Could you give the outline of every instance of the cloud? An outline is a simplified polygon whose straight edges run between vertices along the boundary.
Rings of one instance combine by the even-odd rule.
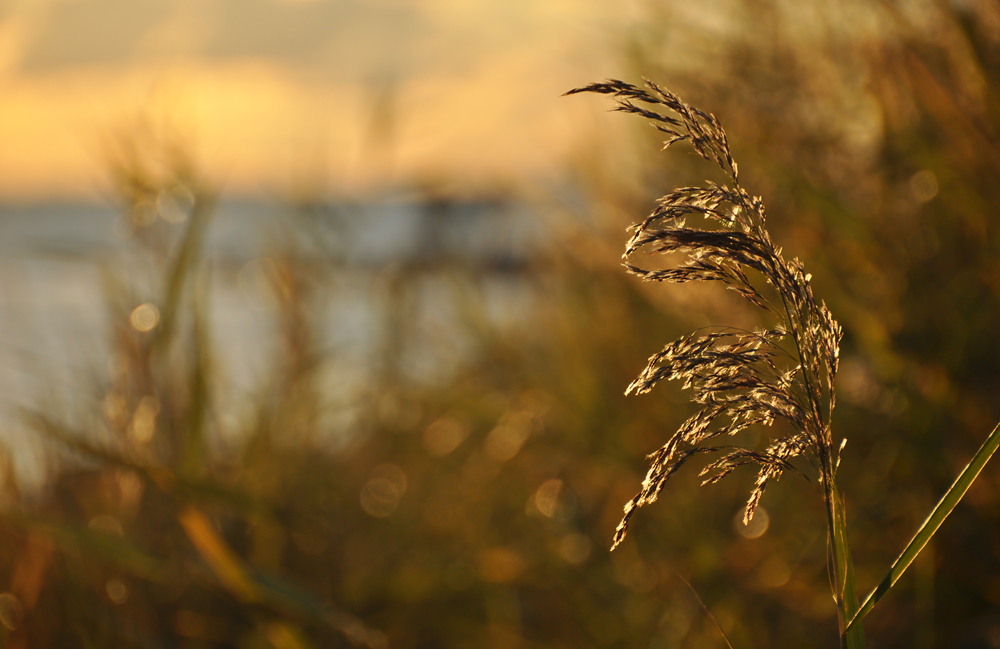
[[[63,71],[83,67],[120,68],[183,58],[200,60],[208,64],[252,59],[306,72],[319,72],[336,79],[364,78],[390,71],[398,73],[426,63],[428,58],[419,54],[438,38],[422,11],[406,3],[365,0],[318,1],[289,3],[272,0],[210,0],[194,3],[183,2],[120,0],[81,0],[52,7],[37,28],[20,61],[20,71],[31,74]]]
[[[362,191],[430,176],[470,178],[487,186],[494,178],[525,178],[552,169],[579,128],[574,113],[589,114],[585,103],[558,100],[563,90],[611,73],[603,42],[618,13],[596,0],[165,0],[21,0],[0,27],[0,196],[93,195],[100,182],[100,141],[139,119],[165,124],[203,154],[205,168],[237,193],[267,192],[316,159],[337,191]]]
[[[39,72],[75,66],[111,66],[124,64],[134,59],[144,38],[168,16],[171,4],[163,0],[138,1],[132,0],[101,0],[62,3],[48,11],[24,53],[19,66],[25,72]]]

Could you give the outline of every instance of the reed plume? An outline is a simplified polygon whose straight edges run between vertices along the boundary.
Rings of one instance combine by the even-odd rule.
[[[768,483],[790,469],[819,485],[826,509],[828,529],[828,565],[832,595],[837,605],[842,649],[864,649],[863,618],[901,576],[955,508],[1000,445],[1000,424],[994,429],[891,566],[882,581],[859,607],[842,496],[834,480],[846,438],[835,448],[831,429],[841,329],[824,303],[816,301],[803,265],[796,259],[786,261],[767,233],[764,203],[744,190],[723,129],[716,117],[684,103],[677,95],[647,80],[645,89],[615,79],[571,90],[567,94],[590,92],[614,96],[617,111],[640,115],[668,137],[663,148],[688,140],[698,154],[720,168],[730,183],[678,188],[656,201],[654,209],[642,222],[633,225],[623,258],[626,269],[646,281],[718,281],[773,317],[771,328],[750,332],[729,328],[685,335],[651,356],[645,369],[628,387],[625,394],[646,394],[662,379],[680,379],[700,409],[659,449],[647,457],[652,461],[639,493],[625,505],[623,517],[615,532],[612,550],[624,540],[631,517],[637,508],[655,501],[669,478],[688,460],[701,453],[724,453],[702,470],[703,484],[716,483],[741,465],[757,465],[759,470],[745,508],[744,523],[750,522]],[[712,444],[720,437],[732,436],[752,425],[769,426],[779,419],[788,421],[792,432],[775,437],[764,449]],[[688,259],[671,269],[646,269],[632,262],[633,255],[640,253],[685,253]],[[700,216],[716,229],[688,228],[687,217]],[[801,456],[813,469],[802,471],[791,462]]]
[[[615,533],[612,549],[624,540],[631,517],[637,508],[655,501],[669,478],[687,461],[699,453],[724,453],[702,470],[703,484],[716,483],[742,464],[760,467],[745,508],[744,522],[750,521],[768,483],[790,469],[813,481],[791,461],[803,456],[812,466],[829,504],[834,500],[834,478],[839,460],[839,449],[835,451],[830,424],[835,401],[834,385],[842,330],[824,303],[816,301],[803,265],[796,259],[786,261],[767,233],[764,203],[746,192],[740,184],[738,167],[731,154],[725,132],[716,117],[686,104],[675,94],[647,80],[647,90],[615,79],[571,90],[568,94],[587,92],[611,95],[618,101],[615,110],[648,118],[656,129],[668,136],[663,149],[687,140],[701,157],[719,166],[730,183],[678,188],[658,200],[650,215],[633,227],[623,258],[626,269],[646,281],[718,281],[776,319],[772,327],[752,332],[724,328],[708,333],[692,333],[666,345],[663,350],[651,356],[645,369],[628,387],[625,394],[644,394],[662,380],[679,379],[700,407],[661,448],[648,456],[652,462],[639,493],[625,505],[623,518]],[[790,422],[792,432],[772,440],[765,448],[713,445],[718,438],[735,435],[752,425],[770,426],[777,418]],[[632,259],[638,253],[684,253],[688,258],[676,267],[661,270],[644,268]],[[716,225],[716,230],[687,227],[687,217],[700,217]],[[759,275],[773,290],[769,290],[750,279]]]

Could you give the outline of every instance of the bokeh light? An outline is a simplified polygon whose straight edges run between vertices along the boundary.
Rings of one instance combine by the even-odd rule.
[[[131,313],[129,317],[129,322],[135,330],[143,333],[148,332],[155,328],[159,322],[160,318],[159,311],[156,306],[150,303],[145,303],[136,307]]]

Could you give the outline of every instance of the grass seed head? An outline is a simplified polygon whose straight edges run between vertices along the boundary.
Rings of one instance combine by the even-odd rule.
[[[670,343],[650,357],[646,367],[628,387],[625,394],[645,394],[662,380],[680,380],[693,402],[701,406],[660,449],[649,455],[651,463],[639,493],[625,505],[623,518],[615,533],[612,549],[625,538],[631,516],[638,507],[655,501],[669,478],[687,461],[700,453],[724,453],[702,470],[703,484],[714,484],[742,465],[757,465],[758,473],[744,511],[744,522],[751,519],[768,483],[790,470],[812,480],[791,461],[804,456],[821,485],[832,482],[836,461],[830,427],[842,330],[823,303],[817,303],[802,264],[796,259],[786,261],[766,230],[766,214],[762,200],[747,193],[739,184],[738,167],[731,154],[726,134],[716,117],[686,104],[677,95],[647,80],[645,89],[615,79],[570,90],[567,94],[589,92],[614,96],[617,111],[639,115],[667,137],[664,148],[687,140],[701,157],[720,168],[728,183],[678,188],[658,200],[648,217],[631,227],[622,262],[627,271],[648,282],[718,281],[764,311],[776,322],[770,329],[753,332],[724,328],[705,334],[692,333]],[[712,443],[756,425],[770,426],[778,418],[789,422],[792,432],[771,440],[763,449]],[[632,259],[638,253],[687,255],[679,265],[665,269],[646,269]],[[701,229],[687,226],[686,219],[700,216],[718,229]]]

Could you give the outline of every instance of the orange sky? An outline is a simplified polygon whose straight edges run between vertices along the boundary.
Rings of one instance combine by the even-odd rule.
[[[212,178],[236,194],[264,194],[285,191],[305,177],[336,192],[352,192],[425,176],[454,176],[485,183],[494,178],[513,180],[553,173],[596,108],[590,103],[559,98],[560,92],[589,81],[622,74],[616,49],[632,15],[626,3],[591,0],[0,0],[0,201],[96,198],[105,187],[104,146],[111,137],[144,121],[158,131],[178,134]]]

